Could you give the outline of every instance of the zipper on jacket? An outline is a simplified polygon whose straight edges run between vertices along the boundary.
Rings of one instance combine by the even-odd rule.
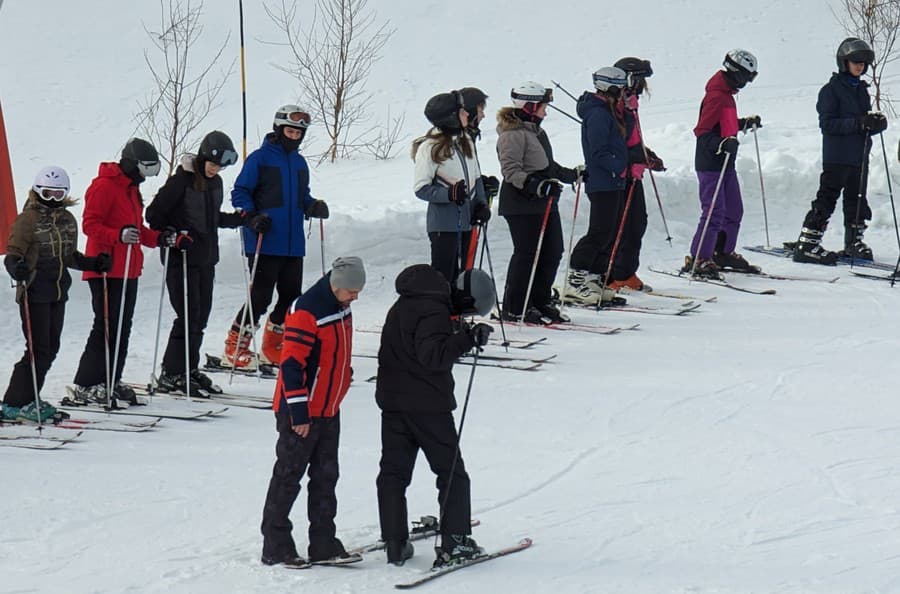
[[[465,156],[460,149],[457,143],[454,141],[454,151],[460,159],[464,178],[466,182],[467,190],[467,197],[471,200],[474,189],[471,184],[467,165]]]
[[[62,255],[63,248],[61,235],[57,223],[58,216],[54,212],[51,216],[52,222],[52,231],[55,231],[59,242],[59,251],[57,255],[58,265],[58,270],[56,282],[57,294],[57,301],[62,299],[60,283],[64,265]],[[51,255],[54,255],[53,239],[51,234],[50,241]]]
[[[344,390],[345,370],[349,364],[349,351],[347,348],[347,336],[345,324],[346,318],[341,320],[342,343],[344,346],[344,356],[342,362],[340,375],[339,390]],[[336,415],[336,407],[339,400],[337,397],[332,407],[332,416]]]

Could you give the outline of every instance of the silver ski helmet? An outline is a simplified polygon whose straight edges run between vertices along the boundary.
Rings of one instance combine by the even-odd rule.
[[[463,272],[458,276],[453,286],[452,297],[455,313],[462,315],[472,315],[477,314],[481,316],[487,315],[493,308],[495,304],[494,286],[489,275],[480,269],[471,269]]]
[[[140,173],[141,177],[145,178],[158,175],[161,169],[160,159],[156,148],[149,141],[134,137],[127,141],[122,151],[120,164],[125,165],[127,169],[136,170]]]
[[[310,114],[301,107],[294,104],[289,104],[280,106],[276,111],[273,120],[273,131],[277,132],[280,126],[286,126],[300,129],[305,131],[308,127],[311,121]]]
[[[746,84],[755,80],[758,73],[758,62],[755,56],[750,52],[746,50],[736,48],[728,52],[723,61],[723,66],[728,77],[733,81],[736,88],[743,88]]]
[[[527,81],[517,85],[511,89],[510,96],[515,107],[521,109],[526,109],[531,103],[535,109],[538,104],[544,103],[548,104],[553,101],[553,93],[551,88],[545,88],[542,84],[532,81]]]
[[[213,131],[206,135],[202,141],[199,149],[198,154],[203,160],[211,162],[223,168],[236,163],[238,156],[231,139],[224,133],[220,131]]]
[[[862,74],[864,75],[870,65],[874,63],[875,55],[870,45],[865,41],[855,37],[851,37],[842,41],[836,52],[836,60],[839,72],[844,73],[848,71],[847,61],[866,63]]]
[[[608,94],[616,97],[627,84],[627,73],[619,67],[603,67],[594,72],[592,76],[595,89],[600,92]]]

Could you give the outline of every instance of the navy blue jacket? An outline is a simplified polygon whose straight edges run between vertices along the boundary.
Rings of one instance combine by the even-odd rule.
[[[304,158],[296,151],[289,153],[275,140],[275,133],[269,133],[260,148],[250,154],[246,160],[232,190],[231,202],[234,207],[250,213],[267,213],[272,219],[271,229],[263,238],[260,254],[299,257],[305,256],[304,213],[314,200],[309,192],[309,168]],[[257,234],[249,228],[243,228],[245,253],[252,254],[256,249]]]
[[[586,91],[577,102],[577,113],[582,119],[581,136],[585,165],[588,175],[585,181],[585,188],[588,193],[625,189],[625,180],[623,174],[628,162],[626,141],[610,108],[606,101]]]
[[[867,113],[871,108],[871,101],[867,90],[868,84],[847,74],[835,73],[826,85],[820,90],[816,106],[819,116],[819,125],[823,135],[823,150],[822,157],[823,163],[862,166],[864,151],[867,152],[871,144],[867,134],[860,129],[859,118]],[[853,85],[854,79],[859,84]]]

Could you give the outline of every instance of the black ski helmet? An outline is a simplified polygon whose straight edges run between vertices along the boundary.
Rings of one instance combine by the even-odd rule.
[[[844,73],[848,71],[847,62],[849,61],[866,63],[863,73],[864,75],[868,68],[874,61],[875,57],[874,52],[869,44],[863,40],[855,37],[851,37],[842,41],[836,52],[836,60],[839,72]]]
[[[495,296],[493,284],[489,275],[480,269],[470,269],[460,274],[455,281],[452,293],[455,313],[462,315],[472,315],[477,314],[483,316],[487,315],[493,308],[495,304]]]
[[[469,119],[469,126],[473,128],[477,129],[477,125],[473,125],[477,116],[477,111],[479,106],[484,106],[488,97],[481,89],[474,87],[465,87],[458,90],[462,98],[463,108],[467,111]]]
[[[638,95],[643,91],[646,85],[645,79],[651,77],[653,72],[650,61],[634,57],[624,57],[615,62],[614,67],[618,68],[626,72],[627,76],[627,88],[636,91]]]
[[[202,141],[197,155],[204,160],[212,162],[221,167],[226,167],[236,163],[238,155],[230,138],[224,133],[220,131],[213,131],[206,135]]]
[[[462,131],[462,126],[459,116],[459,110],[464,107],[462,96],[460,92],[455,90],[448,93],[441,93],[430,98],[425,107],[424,114],[431,124],[447,134],[457,134]]]
[[[158,175],[161,169],[158,151],[149,141],[134,137],[127,141],[122,151],[120,164],[131,170],[136,169],[143,178]]]

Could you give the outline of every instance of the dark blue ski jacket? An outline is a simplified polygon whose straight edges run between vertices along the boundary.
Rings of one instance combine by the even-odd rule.
[[[314,200],[309,192],[309,170],[306,160],[296,151],[289,153],[275,140],[275,133],[269,133],[262,143],[261,147],[248,156],[235,182],[231,197],[232,206],[248,213],[266,213],[272,218],[271,230],[263,236],[260,253],[268,255],[300,257],[305,256],[304,213]],[[256,249],[257,235],[252,229],[243,228],[245,253],[252,254]]]
[[[626,141],[607,102],[592,93],[585,92],[577,102],[577,113],[582,119],[581,136],[585,165],[588,175],[585,181],[585,188],[588,193],[624,189],[625,185],[624,172],[628,163]]]
[[[819,125],[823,135],[823,146],[822,159],[824,163],[862,166],[864,153],[871,145],[867,133],[862,130],[859,123],[859,118],[871,110],[871,102],[868,92],[868,83],[846,74],[834,73],[829,82],[821,88],[816,106],[819,116]]]

